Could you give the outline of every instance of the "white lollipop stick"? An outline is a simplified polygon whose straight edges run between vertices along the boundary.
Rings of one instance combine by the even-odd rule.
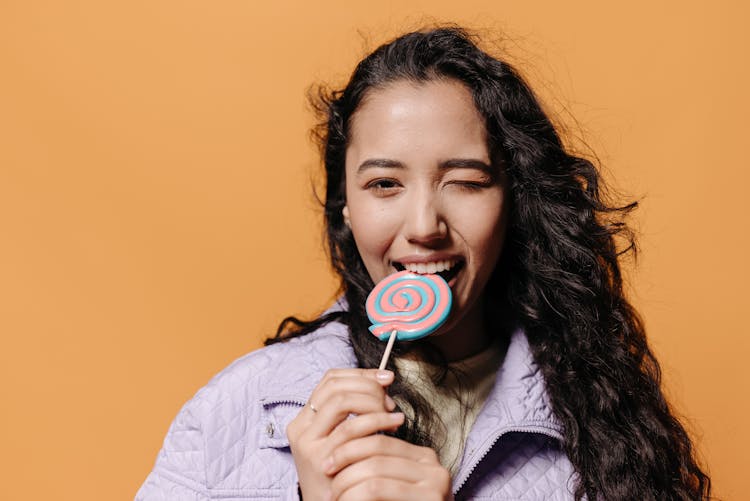
[[[390,336],[385,350],[379,366],[379,370],[383,370],[386,366],[393,346],[397,337],[397,331],[393,330]]]

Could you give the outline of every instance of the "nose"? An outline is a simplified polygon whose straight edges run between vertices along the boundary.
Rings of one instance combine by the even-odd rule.
[[[433,247],[446,240],[448,232],[448,228],[439,199],[432,193],[423,193],[408,200],[407,204],[404,228],[407,241],[414,244]]]

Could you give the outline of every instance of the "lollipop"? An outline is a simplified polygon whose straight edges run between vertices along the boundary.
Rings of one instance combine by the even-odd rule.
[[[401,271],[387,277],[378,283],[366,299],[366,312],[372,324],[370,331],[382,341],[389,340],[379,368],[385,367],[395,340],[414,340],[427,336],[436,330],[446,321],[452,305],[452,297],[450,288],[443,278],[438,275],[421,275],[407,271]]]

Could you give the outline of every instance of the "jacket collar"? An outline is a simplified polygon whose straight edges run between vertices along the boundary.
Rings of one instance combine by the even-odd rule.
[[[473,455],[484,455],[503,433],[510,431],[542,433],[562,440],[562,426],[552,412],[543,377],[539,368],[534,361],[528,341],[523,331],[519,329],[512,333],[504,360],[496,376],[495,384],[467,439],[463,464],[472,463]],[[302,349],[308,354],[301,359],[306,366],[295,367],[294,374],[300,377],[289,378],[284,364],[278,364],[268,374],[267,384],[261,394],[261,403],[266,411],[273,409],[276,425],[273,443],[268,445],[278,447],[288,446],[285,430],[289,422],[295,417],[327,370],[331,368],[357,367],[357,362],[348,335],[348,327],[333,321],[316,332],[275,346],[283,351],[288,343],[288,349]]]
[[[487,414],[494,417],[495,425],[505,427],[534,426],[546,426],[553,430],[560,432],[563,428],[553,413],[543,375],[535,361],[525,333],[520,328],[512,333],[505,357],[496,377],[495,384],[480,415]]]
[[[518,329],[511,336],[505,358],[496,376],[495,383],[467,438],[461,464],[455,480],[456,485],[461,485],[479,461],[487,454],[502,435],[512,432],[544,434],[561,441],[563,437],[563,427],[552,411],[543,376],[533,357],[526,335],[522,330]]]
[[[453,482],[455,494],[462,488],[479,464],[490,452],[503,435],[507,433],[526,433],[541,434],[561,441],[563,437],[563,427],[552,411],[543,375],[535,362],[526,335],[520,328],[512,333],[504,361],[498,371],[494,385],[466,440],[461,463]]]
[[[292,350],[299,352],[294,358],[296,366],[291,370],[284,362],[274,365],[264,379],[267,383],[260,393],[262,401],[292,401],[299,402],[303,405],[327,370],[334,368],[353,368],[357,366],[357,361],[348,336],[348,328],[341,323],[332,322],[307,335],[274,345],[268,348],[281,350],[280,359],[287,358]]]

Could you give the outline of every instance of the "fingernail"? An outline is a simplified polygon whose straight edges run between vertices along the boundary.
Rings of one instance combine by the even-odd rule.
[[[376,373],[376,379],[381,382],[389,382],[393,379],[394,375],[392,371],[386,370],[378,370]]]
[[[329,456],[329,457],[324,460],[323,465],[323,469],[324,473],[328,474],[329,473],[333,470],[333,458]]]
[[[392,421],[395,424],[399,424],[403,421],[404,417],[404,414],[400,412],[395,412],[397,413],[393,413],[389,414],[388,419]]]
[[[388,395],[385,395],[385,401],[386,409],[389,411],[393,411],[396,407],[395,401]]]

